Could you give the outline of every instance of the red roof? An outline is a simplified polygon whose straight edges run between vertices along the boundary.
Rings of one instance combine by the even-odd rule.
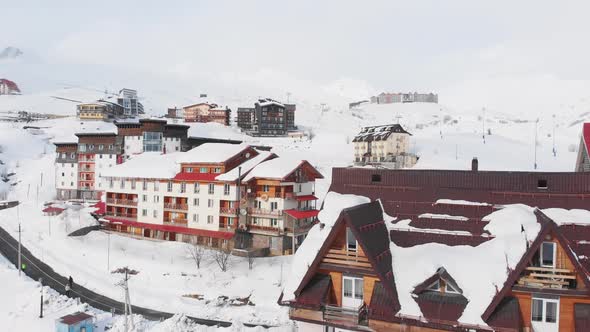
[[[297,196],[295,197],[297,201],[304,201],[317,200],[318,198],[316,196],[312,195],[303,195],[301,196]]]
[[[93,316],[90,315],[83,312],[78,312],[76,313],[64,316],[60,318],[60,322],[65,324],[67,325],[71,325],[84,321],[93,317]]]
[[[235,233],[231,232],[226,232],[206,230],[178,226],[144,223],[131,221],[129,220],[110,217],[104,218],[112,223],[119,223],[124,225],[168,232],[180,233],[183,234],[194,235],[210,237],[222,239],[231,239]]]
[[[215,181],[215,178],[220,174],[214,173],[194,173],[182,172],[175,175],[174,180],[185,181]]]
[[[47,213],[60,213],[64,211],[64,209],[56,207],[48,207],[44,209],[43,208],[42,212]]]
[[[584,123],[583,128],[583,134],[582,134],[586,150],[590,155],[590,123]]]
[[[295,218],[296,219],[301,219],[315,217],[318,215],[319,211],[317,210],[310,210],[300,211],[295,209],[291,209],[289,210],[285,210],[284,212],[289,215]]]
[[[0,84],[4,84],[8,86],[9,89],[19,92],[21,92],[16,83],[10,80],[6,79],[0,79]]]
[[[106,210],[106,203],[101,201],[100,201],[91,207],[93,207],[97,208],[97,210],[93,213],[100,215],[104,215]]]

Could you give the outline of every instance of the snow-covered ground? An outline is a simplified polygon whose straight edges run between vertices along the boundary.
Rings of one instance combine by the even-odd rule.
[[[87,207],[77,210],[69,208],[59,217],[45,217],[41,212],[43,202],[54,199],[54,148],[51,142],[74,139],[73,134],[80,130],[110,130],[112,125],[96,122],[81,123],[73,117],[35,122],[36,126],[44,127],[41,132],[23,130],[23,123],[0,123],[0,174],[15,172],[8,183],[0,181],[0,192],[7,192],[7,198],[21,200],[20,209],[10,209],[0,211],[0,224],[15,235],[18,219],[22,222],[24,243],[36,255],[64,275],[72,275],[77,283],[113,298],[121,298],[120,288],[113,286],[122,276],[108,272],[125,265],[140,272],[129,281],[134,304],[155,309],[213,319],[261,323],[286,328],[292,326],[288,319],[287,310],[276,303],[290,269],[291,257],[260,258],[255,261],[253,270],[249,270],[245,259],[233,257],[229,271],[223,273],[209,257],[198,270],[183,244],[138,240],[97,232],[78,238],[68,238],[65,233],[94,222],[88,213],[93,209]],[[316,184],[316,193],[321,200],[329,188],[332,167],[350,166],[353,154],[352,139],[361,126],[400,122],[412,133],[412,150],[420,156],[417,168],[469,169],[472,157],[478,157],[481,170],[534,170],[535,119],[539,117],[537,145],[538,170],[568,171],[573,169],[578,147],[581,121],[590,119],[586,104],[581,103],[575,107],[565,108],[555,120],[551,114],[504,113],[488,110],[483,118],[483,111],[455,110],[437,104],[408,104],[368,105],[352,111],[345,108],[302,105],[297,109],[296,122],[302,130],[312,133],[313,139],[273,138],[255,138],[243,135],[237,129],[214,124],[191,124],[190,136],[241,139],[250,144],[271,146],[278,155],[306,159],[326,177]],[[255,306],[235,306],[230,304],[232,298],[249,297]],[[553,121],[555,121],[555,143],[557,158],[553,154]],[[485,131],[485,145],[482,138],[482,123]],[[200,300],[182,295],[199,295]],[[0,97],[0,108],[7,107]],[[107,267],[107,254],[111,260]]]

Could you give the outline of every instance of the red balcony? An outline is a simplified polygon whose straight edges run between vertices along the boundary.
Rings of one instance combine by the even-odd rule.
[[[237,213],[237,208],[223,207],[221,207],[220,210],[220,214],[235,216]]]
[[[182,226],[186,227],[188,223],[188,222],[186,218],[178,217],[179,218],[165,219],[163,224],[168,225]]]
[[[184,203],[164,203],[164,209],[171,210],[180,210],[184,211],[188,210],[188,205]]]
[[[122,199],[108,198],[107,200],[107,204],[112,205],[135,206],[137,206],[137,202],[136,200]]]

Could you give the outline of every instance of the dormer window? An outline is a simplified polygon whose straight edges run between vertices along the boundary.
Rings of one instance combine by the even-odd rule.
[[[347,251],[350,252],[357,252],[358,244],[356,238],[349,227],[348,229],[347,227],[346,231]]]
[[[457,294],[461,294],[461,292],[456,289],[453,285],[444,279],[440,278],[433,283],[428,287],[427,286],[427,290],[440,292],[443,293]]]

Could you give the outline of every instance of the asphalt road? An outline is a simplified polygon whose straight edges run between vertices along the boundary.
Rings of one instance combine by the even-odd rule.
[[[43,279],[43,284],[52,288],[61,294],[65,295],[65,284],[68,282],[67,277],[62,276],[55,272],[52,268],[35,257],[23,246],[21,246],[22,262],[26,264],[25,274],[34,280]],[[76,276],[73,274],[74,284],[69,297],[77,298],[95,308],[108,312],[112,310],[117,314],[124,314],[124,303],[112,299],[94,292],[88,289],[76,284]],[[18,263],[18,241],[0,226],[0,253],[16,266]],[[171,313],[158,311],[136,306],[132,306],[133,313],[141,315],[150,320],[164,320],[174,315]],[[231,322],[206,319],[189,316],[196,323],[211,326],[229,327],[233,324]],[[247,324],[243,325],[250,327],[260,326],[266,328],[270,327],[265,325]]]

